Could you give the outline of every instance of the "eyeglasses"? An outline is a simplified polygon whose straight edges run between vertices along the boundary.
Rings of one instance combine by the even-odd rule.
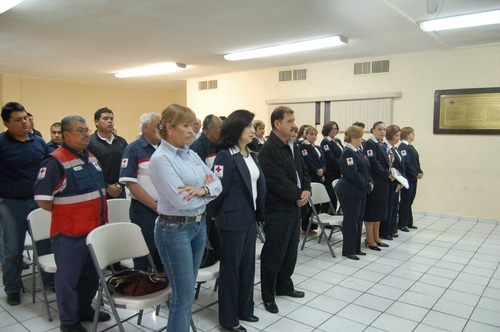
[[[90,133],[90,129],[88,128],[80,128],[76,129],[72,129],[67,131],[75,131],[79,133],[81,135],[87,134]]]

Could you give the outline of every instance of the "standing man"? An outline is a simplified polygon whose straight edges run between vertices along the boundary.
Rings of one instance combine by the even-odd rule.
[[[208,168],[212,169],[216,154],[214,145],[216,141],[218,141],[220,137],[220,130],[222,123],[219,117],[212,114],[206,116],[203,122],[203,131],[200,136],[189,148],[198,154],[202,161],[204,161]],[[221,241],[219,233],[216,227],[213,227],[212,215],[207,215],[206,220],[207,235],[209,243],[215,251],[218,260],[220,257],[220,253]]]
[[[55,123],[50,126],[51,139],[52,140],[47,143],[48,152],[50,153],[57,149],[58,147],[62,145],[62,136],[61,125],[60,121]]]
[[[193,132],[192,132],[188,145],[191,146],[195,140],[197,140],[201,135],[200,128],[201,130],[201,120],[197,118],[196,119],[194,123],[193,121],[192,128]]]
[[[57,269],[55,278],[57,302],[61,324],[60,331],[86,331],[80,322],[93,320],[95,310],[90,306],[97,291],[99,281],[98,276],[86,243],[86,236],[95,228],[107,222],[107,205],[105,195],[103,172],[97,160],[86,148],[89,143],[89,129],[84,118],[77,116],[69,116],[62,119],[63,143],[62,148],[55,151],[51,154],[41,163],[37,181],[35,185],[35,199],[43,209],[52,212],[51,235]],[[100,311],[99,321],[106,321],[110,319],[110,315]]]
[[[6,132],[0,134],[0,234],[2,235],[0,253],[4,254],[2,260],[3,270],[3,282],[8,304],[12,306],[19,305],[21,301],[20,294],[23,284],[21,277],[23,268],[23,253],[26,234],[28,228],[27,217],[30,212],[38,208],[34,198],[33,186],[36,180],[40,163],[48,152],[43,138],[30,133],[29,117],[24,107],[16,102],[9,102],[3,106],[1,114],[4,126],[8,128]]]
[[[258,160],[267,181],[267,192],[265,206],[265,228],[266,239],[261,256],[261,287],[262,297],[266,310],[272,313],[279,313],[275,300],[275,295],[300,298],[305,296],[304,292],[295,290],[291,278],[296,264],[300,229],[300,208],[308,203],[311,187],[308,172],[299,148],[292,140],[296,130],[294,112],[290,108],[283,106],[278,106],[271,115],[272,131],[269,138],[260,149]]]
[[[119,182],[121,159],[123,152],[127,144],[126,140],[122,137],[116,136],[111,132],[114,130],[114,118],[113,111],[107,108],[101,108],[95,112],[94,119],[97,130],[90,136],[90,143],[88,149],[97,159],[101,165],[103,170],[104,179],[106,186],[106,195],[108,199],[117,198],[125,198],[125,190]]]
[[[158,194],[151,180],[149,173],[149,161],[152,155],[156,150],[161,140],[158,131],[158,125],[160,122],[160,115],[156,113],[145,113],[140,118],[140,129],[142,134],[138,139],[127,146],[124,151],[121,164],[120,177],[119,182],[125,183],[131,194],[131,201],[129,213],[131,221],[140,227],[147,245],[158,271],[162,271],[163,267],[155,245],[154,234],[155,222],[158,216],[157,209]],[[147,257],[134,258],[134,269],[148,271],[149,263]]]
[[[35,129],[34,126],[34,122],[33,115],[31,113],[27,113],[30,127],[30,133],[31,133],[40,137],[42,137],[42,136],[41,132]]]

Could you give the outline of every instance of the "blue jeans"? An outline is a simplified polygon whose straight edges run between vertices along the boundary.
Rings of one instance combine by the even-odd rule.
[[[0,198],[0,224],[3,234],[3,282],[6,294],[19,293],[23,287],[23,283],[21,277],[23,269],[23,255],[26,233],[28,228],[27,217],[29,213],[39,207],[35,200],[31,199],[14,199]]]
[[[155,222],[158,214],[147,206],[135,199],[131,199],[131,202],[129,212],[130,220],[141,228],[142,233],[150,253],[153,258],[156,267],[159,273],[163,271],[163,267],[158,255],[155,243],[154,231],[155,229]],[[134,264],[134,269],[148,271],[149,263],[147,256],[132,259]]]
[[[195,283],[206,243],[206,224],[204,219],[199,223],[195,222],[191,223],[172,222],[164,221],[158,218],[156,222],[155,231],[155,242],[160,256],[170,281],[173,294],[168,318],[167,331],[178,332],[189,332],[192,307],[194,296]]]

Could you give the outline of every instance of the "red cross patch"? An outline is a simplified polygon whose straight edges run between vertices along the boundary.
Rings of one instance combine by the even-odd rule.
[[[307,156],[308,154],[307,150],[305,148],[303,151],[302,149],[302,154],[303,156]]]
[[[217,177],[222,178],[223,176],[223,170],[224,166],[220,165],[215,165],[214,168],[214,172]]]
[[[406,150],[402,150],[400,151],[402,156],[407,156],[407,151]]]
[[[41,167],[43,168],[40,168],[38,176],[38,180],[39,178],[40,180],[44,178],[46,173],[46,167]]]
[[[102,171],[98,163],[99,162],[93,162],[93,164],[98,171]]]
[[[367,156],[369,157],[373,157],[373,150],[369,149],[371,150],[367,150]]]
[[[352,157],[349,157],[345,160],[347,161],[347,165],[354,165],[354,162]]]
[[[324,149],[325,151],[329,151],[329,146],[328,145],[324,145]]]
[[[126,168],[128,165],[128,158],[123,158],[121,164],[121,168]]]

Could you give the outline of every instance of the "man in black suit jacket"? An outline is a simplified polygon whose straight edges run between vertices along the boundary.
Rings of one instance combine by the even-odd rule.
[[[279,313],[278,307],[275,302],[275,295],[298,297],[304,297],[304,292],[295,290],[291,278],[296,263],[299,239],[300,207],[307,204],[310,194],[310,178],[299,148],[293,142],[292,137],[295,133],[295,121],[294,112],[288,107],[280,106],[275,109],[271,116],[272,131],[270,137],[263,145],[258,157],[260,165],[267,181],[267,191],[265,204],[264,229],[266,237],[261,256],[261,285],[262,297],[266,310],[272,313]]]

